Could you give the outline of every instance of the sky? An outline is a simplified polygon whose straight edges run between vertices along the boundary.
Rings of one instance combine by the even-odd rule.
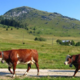
[[[56,12],[64,16],[66,16],[80,20],[80,0],[0,0],[0,15],[2,15],[11,9],[19,7],[25,6],[37,9],[38,10],[45,11],[53,13]]]

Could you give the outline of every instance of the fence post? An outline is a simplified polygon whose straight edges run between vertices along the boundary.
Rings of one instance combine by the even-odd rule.
[[[52,47],[53,45],[53,37],[52,39]]]

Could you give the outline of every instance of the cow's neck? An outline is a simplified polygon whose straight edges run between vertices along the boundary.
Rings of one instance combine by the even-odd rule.
[[[6,60],[7,58],[8,53],[7,55],[6,52],[2,51],[2,60]]]
[[[4,59],[3,56],[4,58],[4,53],[2,52],[1,51],[2,55],[2,58],[1,63],[4,63]]]
[[[2,50],[2,61],[4,58],[4,54]]]

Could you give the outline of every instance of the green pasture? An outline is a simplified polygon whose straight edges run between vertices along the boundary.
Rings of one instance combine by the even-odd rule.
[[[33,77],[35,78],[31,77],[32,78],[28,77],[24,77],[26,78],[20,77],[19,77],[8,79],[9,80],[80,80],[80,78],[78,77],[72,78],[74,77],[52,77],[46,76],[48,77]],[[4,80],[5,79],[0,79],[0,80]],[[5,80],[7,80],[6,78]]]
[[[70,77],[42,77],[40,78],[22,78],[24,79],[18,78],[13,79],[15,80],[80,80],[80,78],[78,77],[74,78]]]
[[[71,68],[67,65],[66,67],[64,64],[65,59],[68,54],[72,55],[75,54],[79,54],[80,52],[80,47],[78,46],[79,47],[73,46],[63,46],[56,43],[57,38],[58,39],[65,40],[74,40],[76,42],[80,41],[80,38],[78,37],[62,37],[46,35],[42,35],[40,36],[46,38],[46,41],[34,41],[34,38],[37,37],[30,34],[28,34],[26,30],[22,29],[15,29],[14,27],[12,31],[9,27],[8,31],[7,32],[5,28],[0,28],[0,51],[3,51],[13,49],[36,49],[38,51],[39,57],[39,65],[40,69],[75,69],[73,68],[75,67]],[[38,80],[45,80],[43,79],[50,80],[54,79],[57,80],[68,80],[66,79],[73,80],[79,80],[79,79],[77,76],[76,78],[68,77],[64,78],[66,77],[42,77],[40,78],[16,78],[13,80],[17,79],[15,80],[32,80],[30,79],[35,80],[33,79]],[[0,62],[0,68],[7,68],[7,64],[6,63],[2,64]],[[19,64],[18,66],[17,64],[17,68],[27,68],[27,65],[23,65]],[[32,68],[36,68],[35,65],[32,65]],[[22,43],[24,42],[25,44]]]
[[[45,36],[43,35],[40,36],[46,38],[47,41],[40,41],[42,42],[38,41],[34,41],[34,38],[37,37],[30,34],[28,34],[26,30],[22,29],[15,29],[14,27],[12,31],[9,27],[8,31],[7,32],[5,28],[0,28],[0,51],[3,51],[13,49],[36,49],[38,51],[39,57],[39,67],[42,69],[68,69],[69,67],[70,66],[65,66],[64,63],[65,59],[68,54],[72,55],[75,54],[79,54],[80,52],[80,47],[72,46],[63,46],[56,43],[56,40],[59,39],[63,40],[67,39],[68,40],[74,40],[76,42],[80,40],[80,38],[78,37],[58,37],[46,35]],[[18,65],[17,68],[25,68],[28,66],[26,65]],[[0,66],[2,68],[4,68],[4,66],[7,67],[6,63],[1,65]],[[35,65],[32,65],[32,68],[35,68]],[[25,44],[22,43],[24,42]]]
[[[74,77],[76,78],[72,77],[52,77],[46,76],[48,77],[22,77],[10,78],[7,79],[7,77],[5,80],[80,80],[80,77]],[[0,79],[0,80],[4,80],[4,79]]]

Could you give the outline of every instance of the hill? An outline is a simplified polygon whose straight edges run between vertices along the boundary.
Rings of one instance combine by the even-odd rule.
[[[25,29],[27,28],[28,32],[29,33],[35,35],[48,35],[59,36],[63,37],[64,36],[69,36],[67,37],[74,36],[72,37],[78,36],[79,38],[80,34],[80,30],[79,32],[80,28],[80,21],[73,18],[72,18],[65,16],[64,16],[60,14],[55,12],[53,13],[51,13],[43,11],[36,10],[36,9],[24,6],[23,7],[19,7],[14,9],[12,9],[5,13],[3,16],[5,19],[13,19],[17,21],[22,24]]]
[[[23,48],[30,49],[36,49],[38,51],[39,55],[39,62],[40,68],[44,69],[48,68],[60,69],[66,69],[70,68],[63,65],[66,55],[71,54],[69,55],[78,54],[80,53],[80,46],[63,46],[56,43],[57,38],[58,39],[63,40],[74,40],[76,42],[80,41],[79,32],[80,34],[79,28],[80,30],[80,21],[79,21],[75,19],[63,16],[61,14],[55,13],[50,13],[33,9],[33,8],[26,7],[22,7],[14,9],[13,9],[7,12],[2,16],[1,15],[2,19],[6,18],[5,19],[13,20],[12,19],[16,21],[16,25],[18,22],[22,24],[22,28],[19,28],[20,29],[14,28],[16,26],[9,26],[0,24],[0,51],[8,50],[13,49],[25,49]],[[33,35],[37,35],[46,38],[46,41],[34,41],[35,36]],[[23,8],[27,9],[27,12],[23,13],[20,14],[20,12],[24,11],[23,10],[22,8]],[[22,68],[26,68],[26,66],[24,65],[20,65],[17,67]],[[0,68],[5,67],[6,67],[4,63],[4,65],[1,64]],[[27,27],[27,30],[23,28],[24,28]],[[70,37],[72,36],[77,36],[75,37]],[[24,42],[26,44],[21,44]],[[66,37],[63,37],[61,36],[65,36]],[[15,15],[13,14],[14,12],[15,14]],[[11,15],[12,12],[12,17]],[[33,15],[36,14],[38,15]],[[43,66],[42,64],[43,61]],[[22,11],[20,10],[22,9]],[[18,13],[19,12],[19,15]],[[7,28],[9,29],[6,29]],[[63,64],[60,64],[61,63]]]

